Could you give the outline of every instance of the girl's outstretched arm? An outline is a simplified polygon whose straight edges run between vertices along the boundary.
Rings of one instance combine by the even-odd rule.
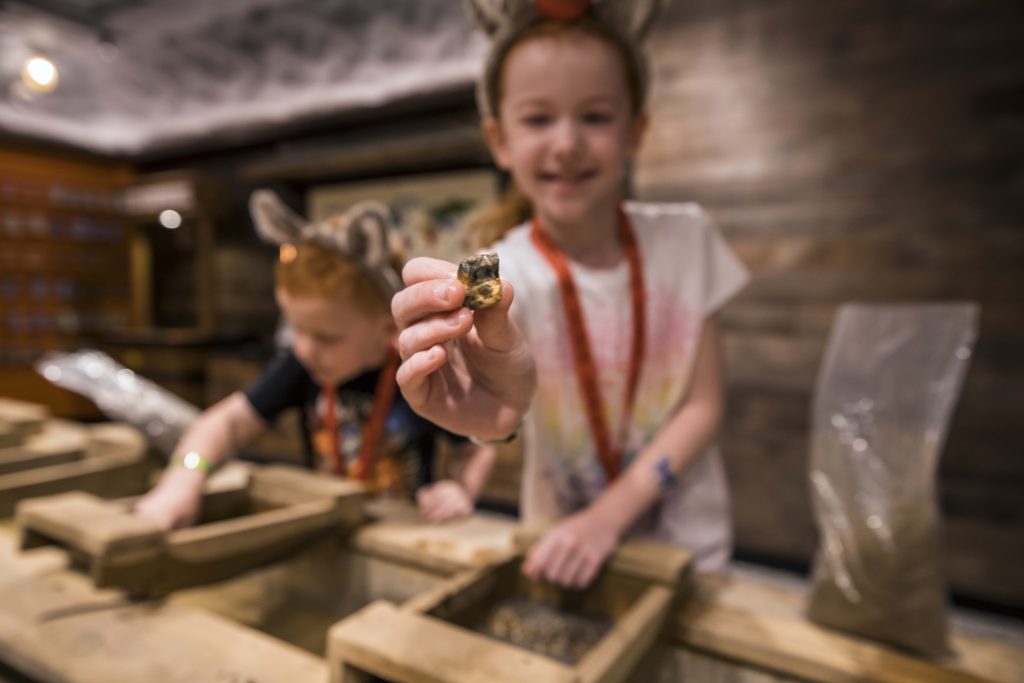
[[[523,573],[535,580],[543,580],[571,587],[584,587],[591,582],[626,530],[661,496],[664,486],[680,476],[714,438],[719,428],[724,411],[723,364],[716,317],[711,317],[705,323],[699,346],[690,393],[674,416],[668,421],[626,470],[590,506],[560,522],[532,547],[523,566]]]
[[[423,417],[454,433],[490,440],[506,437],[518,428],[533,396],[536,380],[533,358],[520,331],[508,313],[515,294],[510,284],[502,280],[502,301],[489,308],[473,312],[462,306],[466,288],[454,278],[458,267],[445,261],[423,257],[410,260],[402,272],[407,287],[392,298],[392,311],[399,329],[399,351],[403,362],[398,371],[398,383],[409,405]]]

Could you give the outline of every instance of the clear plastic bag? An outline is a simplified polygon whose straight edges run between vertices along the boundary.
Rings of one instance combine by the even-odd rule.
[[[50,382],[91,399],[104,414],[111,418],[126,422],[140,429],[157,449],[169,457],[178,441],[200,412],[198,408],[132,371],[102,352],[90,350],[69,353],[49,353],[36,362],[35,369]]]
[[[898,646],[924,656],[939,657],[949,653],[946,612],[948,599],[942,563],[941,531],[936,491],[936,470],[952,411],[959,395],[977,333],[978,306],[969,304],[848,305],[840,308],[818,379],[813,407],[810,470],[812,504],[821,537],[807,613],[815,622]]]

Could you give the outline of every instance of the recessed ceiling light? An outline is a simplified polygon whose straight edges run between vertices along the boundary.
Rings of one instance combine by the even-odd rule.
[[[26,60],[22,70],[22,79],[26,86],[38,92],[51,92],[56,88],[58,81],[58,73],[55,64],[47,58],[39,56],[33,56]]]
[[[161,212],[158,219],[160,224],[167,229],[176,229],[182,224],[182,218],[179,212],[169,209],[168,209]]]

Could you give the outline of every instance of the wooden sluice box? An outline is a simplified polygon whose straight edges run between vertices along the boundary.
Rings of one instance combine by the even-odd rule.
[[[144,437],[135,429],[125,424],[109,423],[90,426],[50,418],[48,410],[42,406],[0,398],[0,517],[10,516],[19,500],[74,490],[86,491],[102,497],[119,497],[137,494],[145,489],[147,477],[153,467],[147,460],[147,447]]]
[[[74,563],[87,571],[97,587],[117,587],[137,596],[159,597],[177,589],[223,579],[286,555],[316,536],[347,531],[361,524],[367,492],[359,483],[321,476],[287,466],[255,468],[243,485],[204,493],[200,522],[194,527],[166,532],[131,512],[135,499],[105,500],[86,493],[73,492],[25,501],[18,505],[16,516],[22,549],[53,543],[68,548]]]
[[[645,541],[627,541],[615,552],[595,582],[582,592],[531,582],[520,573],[525,553],[483,568],[465,572],[399,606],[386,601],[376,601],[330,628],[327,657],[333,683],[380,680],[408,683],[427,681],[442,683],[540,681],[591,683],[615,683],[629,679],[660,636],[690,567],[690,555],[681,549]]]

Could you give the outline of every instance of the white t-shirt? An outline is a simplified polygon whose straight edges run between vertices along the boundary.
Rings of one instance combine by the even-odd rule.
[[[628,202],[623,206],[633,225],[643,263],[646,300],[646,345],[631,427],[627,436],[623,469],[677,411],[689,389],[703,320],[717,311],[749,278],[746,270],[729,249],[708,214],[695,204],[652,204]],[[599,460],[576,377],[573,352],[556,275],[540,252],[533,246],[528,223],[509,231],[493,248],[499,253],[502,277],[512,283],[517,294],[511,312],[529,342],[538,368],[538,389],[524,424],[524,469],[521,498],[523,520],[558,520],[591,504],[606,487],[606,478]],[[685,546],[695,554],[696,568],[709,571],[724,567],[731,552],[730,502],[720,455],[713,446],[695,460],[691,466],[634,527],[634,533]],[[608,425],[614,440],[621,422],[632,340],[632,316],[627,259],[614,268],[592,269],[571,262],[571,270],[581,301]]]

